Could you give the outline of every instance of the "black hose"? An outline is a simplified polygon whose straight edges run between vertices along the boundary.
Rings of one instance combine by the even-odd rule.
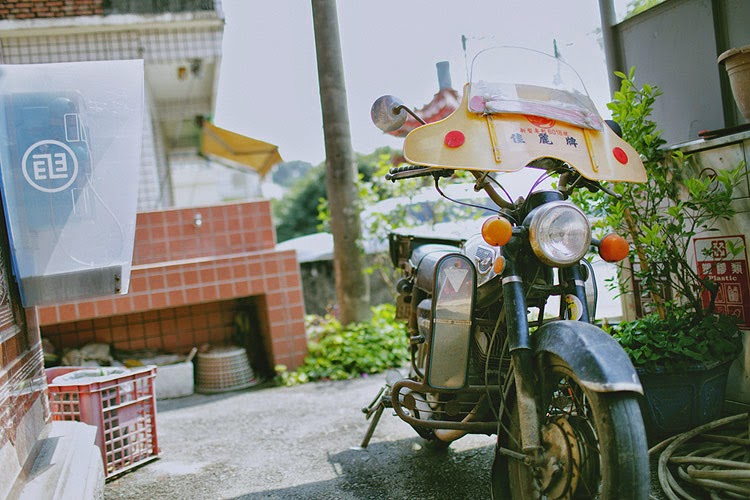
[[[659,483],[663,493],[671,500],[697,500],[705,498],[750,498],[750,440],[748,436],[748,430],[750,414],[743,413],[713,421],[661,442],[649,450],[649,455],[659,454],[658,471]],[[722,434],[707,434],[706,431],[721,430]],[[735,428],[738,423],[743,424],[739,429]],[[652,499],[658,498],[651,494]],[[696,490],[702,490],[699,494]]]

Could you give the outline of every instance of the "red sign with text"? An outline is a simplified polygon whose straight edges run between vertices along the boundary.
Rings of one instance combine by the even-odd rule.
[[[750,329],[750,277],[744,235],[703,238],[695,238],[694,243],[698,274],[702,277],[707,277],[718,284],[719,288],[715,302],[715,308],[718,313],[736,315],[740,320],[739,326],[743,329]],[[704,306],[708,306],[710,302],[710,295],[708,291],[704,291],[702,297]],[[741,249],[739,255],[732,256],[729,250],[733,247]]]

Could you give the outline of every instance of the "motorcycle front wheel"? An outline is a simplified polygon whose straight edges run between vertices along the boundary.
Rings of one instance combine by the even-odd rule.
[[[556,356],[546,355],[541,361],[541,379],[546,381],[542,397],[542,442],[544,459],[540,465],[532,466],[497,452],[492,473],[492,494],[494,499],[509,498],[516,500],[545,499],[594,499],[639,500],[648,498],[650,478],[646,436],[636,394],[622,392],[604,393],[591,391],[580,385],[578,376],[572,368]],[[521,453],[518,410],[511,408],[506,448]]]

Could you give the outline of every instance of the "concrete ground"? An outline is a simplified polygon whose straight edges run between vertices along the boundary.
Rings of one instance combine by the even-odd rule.
[[[384,380],[384,374],[351,381],[308,384],[296,387],[257,387],[245,391],[212,395],[199,395],[158,402],[157,428],[161,457],[107,483],[104,494],[107,499],[432,499],[489,498],[489,470],[492,462],[494,437],[466,436],[442,451],[427,447],[410,427],[386,410],[366,451],[356,450],[368,426],[360,409],[371,401]]]
[[[157,432],[161,453],[160,458],[107,483],[104,494],[107,499],[428,499],[489,498],[489,470],[493,457],[493,437],[468,436],[456,442],[447,450],[440,451],[424,446],[421,438],[406,424],[386,411],[366,451],[352,449],[360,444],[368,423],[359,409],[372,400],[384,380],[384,374],[352,381],[309,384],[291,388],[271,387],[214,395],[197,395],[158,402]]]

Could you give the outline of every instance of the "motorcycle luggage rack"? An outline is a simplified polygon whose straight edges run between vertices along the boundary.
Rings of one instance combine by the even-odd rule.
[[[389,234],[389,256],[394,267],[398,269],[403,269],[404,265],[408,262],[413,250],[418,246],[431,243],[444,244],[459,248],[465,241],[465,239],[430,237],[415,236],[415,235],[393,232]]]

